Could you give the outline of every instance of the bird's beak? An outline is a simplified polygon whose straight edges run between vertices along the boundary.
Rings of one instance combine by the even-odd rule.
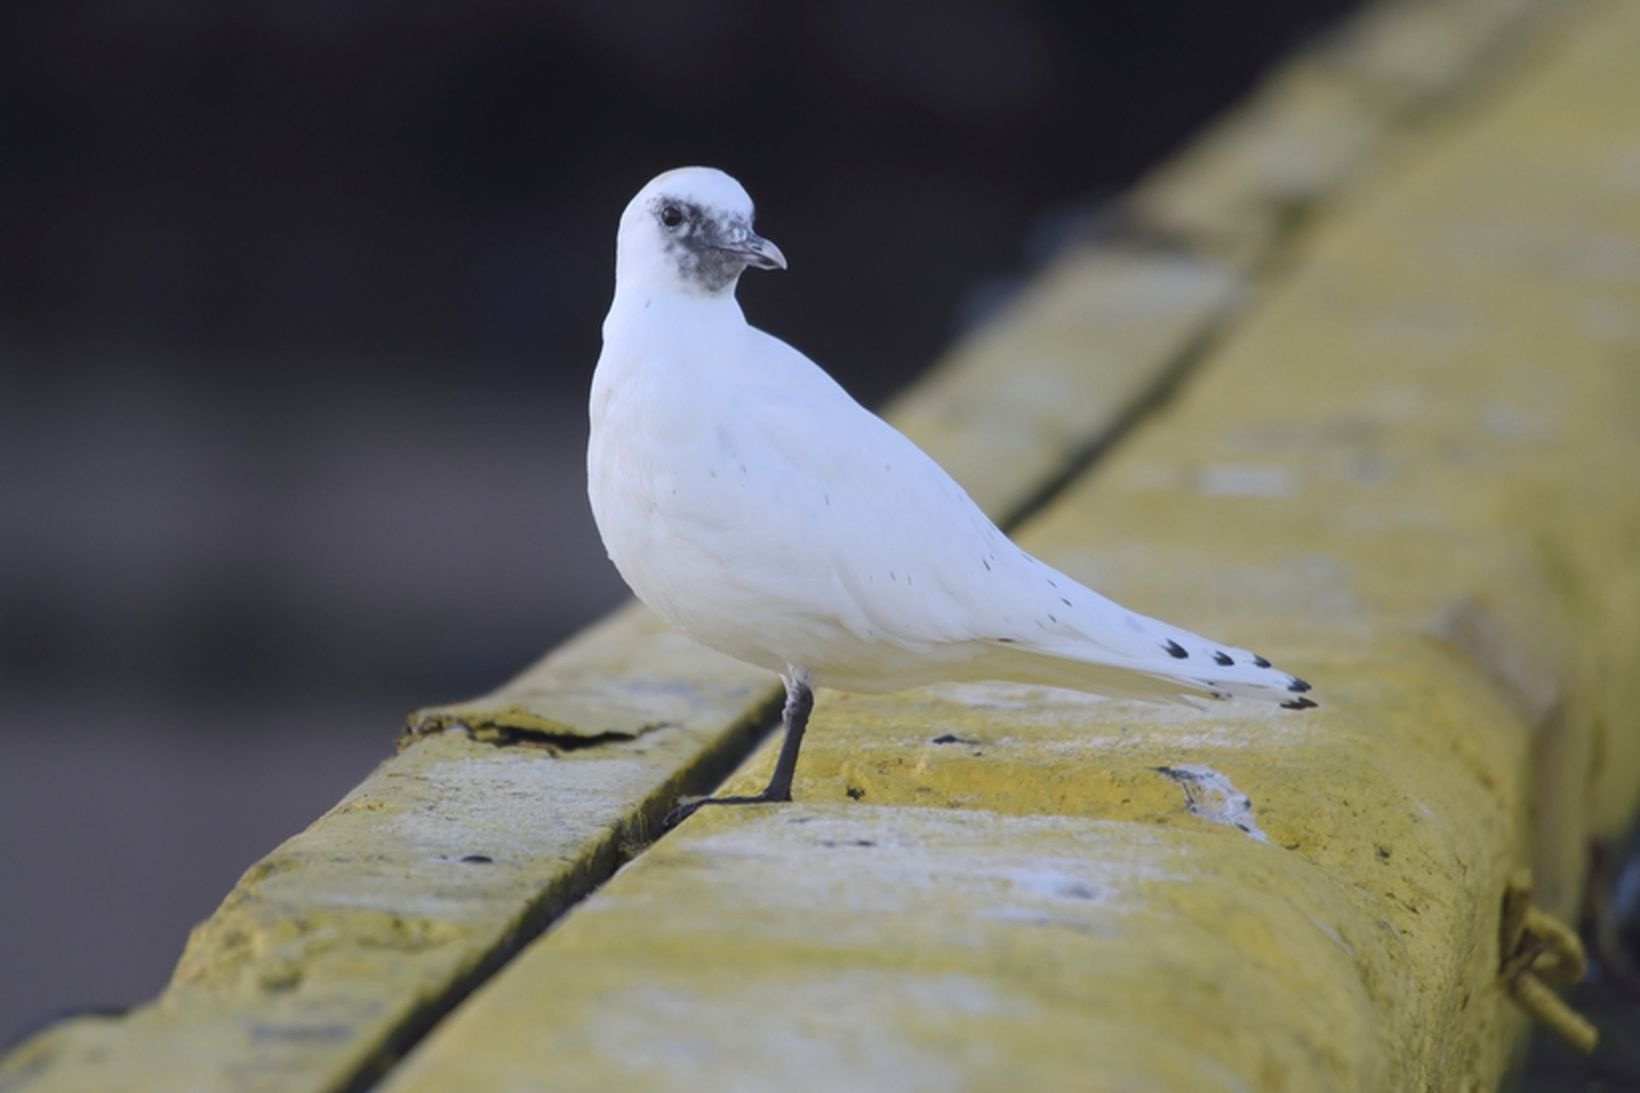
[[[748,229],[720,246],[722,250],[745,258],[748,265],[762,269],[776,269],[783,270],[788,268],[787,261],[779,247],[772,242],[756,234]]]

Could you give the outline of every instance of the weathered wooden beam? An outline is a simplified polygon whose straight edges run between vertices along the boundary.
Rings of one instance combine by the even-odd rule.
[[[1634,704],[1601,670],[1634,650],[1634,631],[1587,584],[1632,603],[1637,579],[1618,563],[1633,526],[1595,517],[1606,479],[1583,480],[1592,433],[1546,463],[1531,494],[1509,493],[1533,520],[1553,514],[1567,522],[1536,546],[1558,563],[1545,591],[1534,551],[1493,545],[1464,502],[1453,506],[1455,545],[1487,560],[1477,596],[1426,600],[1409,584],[1409,614],[1436,627],[1357,650],[1333,611],[1342,593],[1322,560],[1335,540],[1303,537],[1348,485],[1307,475],[1340,456],[1317,408],[1348,394],[1370,416],[1384,391],[1359,387],[1340,361],[1370,377],[1361,330],[1316,322],[1265,369],[1259,324],[1293,296],[1328,303],[1328,276],[1273,261],[1306,232],[1358,215],[1346,194],[1393,194],[1412,163],[1448,164],[1440,139],[1472,145],[1483,123],[1455,108],[1483,78],[1540,89],[1553,35],[1596,17],[1571,6],[1513,0],[1386,3],[1275,77],[1267,89],[1134,195],[1114,233],[1071,248],[894,408],[894,417],[993,513],[1016,517],[1059,495],[1031,542],[1063,565],[1163,615],[1307,655],[1323,679],[1358,674],[1440,729],[1443,748],[1476,748],[1477,719],[1494,727],[1464,771],[1540,792],[1538,827],[1525,827],[1523,789],[1500,819],[1497,797],[1462,782],[1489,835],[1519,851],[1549,824],[1569,866],[1538,886],[1553,901],[1575,889],[1583,815],[1563,802],[1587,770],[1576,749],[1601,747],[1600,820],[1610,828],[1632,808],[1638,755],[1622,733]],[[500,693],[420,718],[422,733],[333,810],[257,864],[194,936],[166,993],[121,1020],[72,1020],[30,1041],[0,1063],[0,1088],[350,1088],[370,1081],[526,941],[646,844],[654,821],[679,793],[705,790],[745,755],[765,728],[775,692],[763,675],[701,650],[630,608],[569,643]],[[1278,852],[1310,870],[1292,905],[1353,931],[1364,899],[1344,891],[1328,854],[1364,843],[1318,840],[1287,850],[1276,835],[1295,816],[1338,809],[1334,783],[1305,780],[1305,762],[1329,739],[1363,749],[1361,784],[1405,788],[1385,761],[1406,738],[1380,731],[1349,683],[1320,720],[1268,723],[1305,736],[1291,755],[1232,745],[1276,731],[1257,719],[1209,719],[1197,756],[1253,792],[1256,817],[1277,845],[1187,830],[1182,787],[1144,764],[1180,769],[1180,721],[1124,712],[1137,767],[1107,713],[1063,696],[1029,696],[1046,724],[1004,745],[1010,713],[974,705],[975,695],[826,703],[817,724],[792,826],[881,824],[888,836],[949,849],[956,877],[1005,856],[1089,845],[1087,866],[1116,878],[1146,847],[1211,884],[1272,868]],[[755,855],[791,848],[771,813],[701,818],[642,858],[619,882],[639,902],[666,899],[666,862],[767,838]],[[597,977],[671,974],[710,907],[693,905],[673,921],[653,902],[657,931],[597,965]],[[564,946],[612,944],[608,901],[596,900],[488,993],[547,990],[531,967],[562,968]],[[1190,936],[1227,929],[1203,908],[1272,917],[1278,935],[1298,920],[1271,895],[1229,890],[1181,902],[1163,921]],[[404,1077],[413,1082],[479,1065],[460,1045],[488,1019],[462,1017]],[[1472,843],[1414,831],[1393,877],[1471,860]],[[1303,937],[1324,984],[1365,1000],[1357,1028],[1398,980],[1349,985],[1333,946]],[[865,899],[843,860],[817,857],[812,880],[845,899]],[[596,1035],[594,978],[558,997],[586,1007],[556,1028]],[[1448,555],[1419,538],[1387,559],[1414,575]],[[1438,953],[1457,984],[1479,967],[1478,948]],[[781,966],[754,929],[735,967]],[[975,804],[1009,815],[959,855],[953,844],[976,836]],[[495,1062],[518,1076],[542,1061],[518,1044]],[[1057,890],[1025,894],[1029,914],[1060,913]],[[1284,582],[1260,568],[1292,534]],[[1622,337],[1621,320],[1593,300],[1590,322]],[[1358,935],[1365,950],[1394,952],[1374,921]],[[1523,332],[1558,363],[1579,348]],[[763,876],[734,854],[723,868],[732,883]],[[554,1011],[520,1014],[540,1046]],[[1519,748],[1536,749],[1549,779],[1519,769]],[[1186,444],[1173,442],[1179,414],[1205,424]],[[1104,472],[1110,439],[1131,430],[1135,439]],[[937,723],[980,746],[932,744]],[[900,791],[958,811],[900,808]],[[1543,642],[1538,627],[1558,618],[1572,638]],[[1477,1067],[1491,1066],[1497,1037],[1476,1042]],[[1067,1035],[1079,1019],[1073,1006],[1049,1022]],[[1212,583],[1191,574],[1215,564],[1231,575]],[[1280,495],[1296,474],[1304,507]],[[1195,972],[1177,981],[1176,997],[1203,981]],[[1577,151],[1572,131],[1541,134]],[[1307,217],[1291,215],[1299,178]],[[1633,393],[1613,380],[1606,405]],[[1258,169],[1278,147],[1280,172]],[[1148,413],[1177,391],[1162,421]],[[1444,904],[1442,923],[1469,922]],[[1633,453],[1607,438],[1608,457]],[[1524,593],[1496,593],[1518,576]]]

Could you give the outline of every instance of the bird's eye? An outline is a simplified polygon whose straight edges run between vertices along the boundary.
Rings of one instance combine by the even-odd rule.
[[[660,213],[660,221],[667,229],[675,229],[684,221],[684,215],[681,209],[675,205],[669,205],[663,207]]]

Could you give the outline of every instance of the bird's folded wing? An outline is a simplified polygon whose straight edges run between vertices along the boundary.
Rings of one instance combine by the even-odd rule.
[[[916,648],[956,642],[985,642],[1015,653],[1061,662],[1024,673],[1047,683],[1089,688],[1088,669],[1095,667],[1147,676],[1176,693],[1244,694],[1280,700],[1306,687],[1254,654],[1124,608],[1025,552],[1000,532],[947,473],[905,437],[863,409],[849,416],[806,402],[779,400],[763,403],[747,422],[767,431],[771,451],[779,453],[793,497],[811,500],[792,514],[793,550],[802,553],[809,572],[832,575],[830,603],[847,603],[848,624],[870,638]],[[1134,690],[1106,683],[1099,690]],[[837,428],[840,419],[850,424],[845,436]]]
[[[828,573],[847,596],[872,638],[910,645],[1028,638],[1056,632],[1067,638],[1078,632],[1069,622],[1075,612],[1059,606],[1053,585],[1081,591],[1086,612],[1115,607],[1030,556],[1005,537],[941,467],[891,426],[857,406],[847,415],[809,401],[779,400],[760,403],[744,423],[763,432],[785,467],[790,547],[816,573]]]

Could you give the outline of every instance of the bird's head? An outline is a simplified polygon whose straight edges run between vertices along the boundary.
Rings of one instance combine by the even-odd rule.
[[[664,172],[645,185],[626,207],[621,219],[617,242],[617,284],[640,284],[711,297],[732,294],[740,273],[748,267],[783,270],[788,263],[779,248],[753,231],[754,205],[743,187],[728,174],[710,167],[686,167]]]

